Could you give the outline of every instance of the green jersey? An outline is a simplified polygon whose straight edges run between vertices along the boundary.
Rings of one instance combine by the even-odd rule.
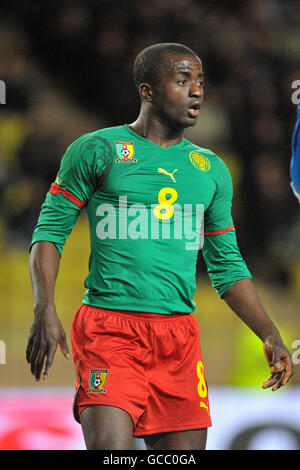
[[[85,281],[86,290],[83,303],[104,308],[165,314],[193,312],[195,308],[193,298],[196,287],[196,266],[198,251],[202,248],[209,275],[213,284],[220,296],[239,279],[252,278],[238,249],[231,213],[232,185],[230,174],[224,162],[212,152],[183,139],[177,144],[164,148],[133,132],[127,125],[103,129],[83,135],[70,145],[63,156],[57,177],[46,197],[32,239],[32,244],[38,241],[53,242],[61,254],[66,238],[70,233],[82,208],[86,208],[89,221],[91,250],[88,275]]]

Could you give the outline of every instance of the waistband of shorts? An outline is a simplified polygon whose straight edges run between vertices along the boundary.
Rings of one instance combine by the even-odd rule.
[[[93,310],[98,313],[106,313],[110,315],[113,315],[126,318],[130,318],[138,320],[165,321],[171,321],[178,320],[186,318],[191,318],[194,316],[190,313],[184,313],[164,314],[156,313],[140,312],[124,310],[119,310],[102,308],[87,304],[82,304],[80,308],[85,308],[89,311]]]

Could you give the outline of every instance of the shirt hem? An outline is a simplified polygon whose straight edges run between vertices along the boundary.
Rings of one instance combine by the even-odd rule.
[[[240,280],[247,279],[253,280],[251,274],[250,274],[243,276],[239,276],[239,277],[235,279],[225,287],[222,289],[218,289],[218,293],[221,298],[236,282]]]
[[[56,248],[59,253],[60,257],[62,254],[61,242],[59,240],[51,239],[49,237],[41,235],[40,236],[36,235],[32,240],[30,243],[29,248],[29,252],[30,252],[34,244],[38,242],[45,241],[46,241],[53,244]]]
[[[178,313],[188,314],[195,312],[195,307],[185,307],[185,308],[181,305],[173,305],[171,309],[166,309],[165,304],[169,302],[171,303],[173,299],[168,300],[160,301],[150,299],[130,297],[124,297],[116,299],[107,298],[103,298],[95,300],[92,296],[85,295],[82,302],[83,304],[90,305],[95,307],[104,308],[115,310],[133,311],[149,313],[155,313],[165,315],[170,315]]]

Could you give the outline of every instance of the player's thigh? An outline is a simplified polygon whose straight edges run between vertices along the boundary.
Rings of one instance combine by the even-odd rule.
[[[207,434],[207,430],[205,427],[204,429],[181,431],[149,435],[150,436],[144,436],[145,443],[148,450],[205,450],[206,446]]]
[[[132,445],[133,433],[133,424],[130,415],[125,411],[116,407],[104,405],[95,405],[85,408],[80,415],[80,421],[85,441],[86,446],[88,450],[130,450]]]

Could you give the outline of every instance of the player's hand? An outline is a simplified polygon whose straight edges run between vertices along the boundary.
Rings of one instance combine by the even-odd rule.
[[[45,309],[40,315],[35,315],[35,318],[32,323],[30,330],[28,342],[26,350],[26,359],[31,368],[31,372],[35,377],[36,381],[40,380],[43,367],[44,365],[43,380],[47,377],[48,373],[53,361],[58,344],[59,344],[62,354],[68,359],[70,359],[69,349],[66,340],[66,335],[61,324],[54,307]]]
[[[266,389],[267,388],[272,387],[272,391],[275,391],[287,383],[293,374],[293,368],[291,356],[288,350],[282,342],[274,341],[271,339],[267,339],[263,345],[265,356],[267,360],[270,367],[271,374],[269,378],[264,382],[262,388]]]

